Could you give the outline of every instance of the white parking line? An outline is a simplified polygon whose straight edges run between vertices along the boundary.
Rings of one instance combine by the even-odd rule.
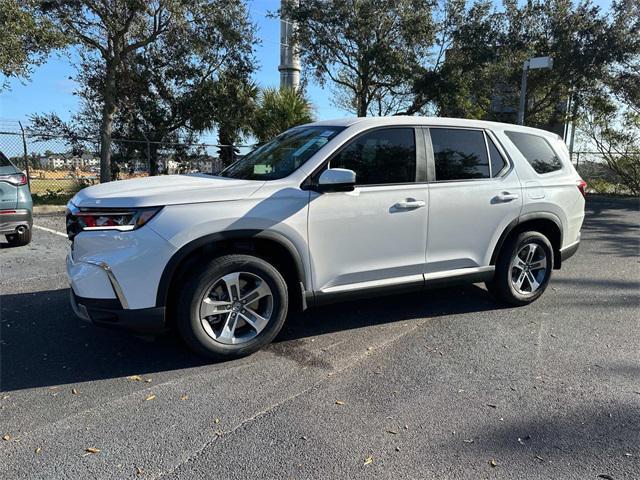
[[[68,239],[67,234],[66,234],[62,232],[52,229],[40,226],[34,224],[33,227],[34,228],[51,233],[56,235],[61,236]]]

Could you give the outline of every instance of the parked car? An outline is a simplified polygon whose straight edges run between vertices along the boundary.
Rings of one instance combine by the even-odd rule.
[[[214,176],[204,174],[163,176],[101,184],[81,190],[68,204],[67,229],[73,244],[67,260],[72,305],[77,315],[94,323],[150,332],[175,326],[192,349],[215,358],[230,358],[252,353],[273,340],[282,327],[288,312],[336,300],[421,289],[457,282],[484,282],[491,294],[512,305],[527,305],[542,295],[552,275],[578,248],[585,207],[584,183],[571,164],[566,146],[557,135],[537,129],[489,122],[441,118],[391,117],[325,121],[292,128]]]
[[[7,242],[13,246],[23,246],[29,244],[31,240],[33,206],[27,176],[10,161],[4,154],[0,151],[0,235],[5,235]]]

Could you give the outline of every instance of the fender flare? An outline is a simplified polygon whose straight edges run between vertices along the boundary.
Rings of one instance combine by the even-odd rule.
[[[161,307],[166,306],[169,292],[169,287],[176,272],[184,259],[190,254],[203,246],[221,241],[230,240],[255,239],[264,239],[276,242],[287,250],[293,259],[298,280],[306,290],[305,273],[302,258],[292,241],[280,233],[265,230],[243,229],[237,230],[224,231],[206,235],[191,241],[180,248],[170,259],[164,267],[158,286],[156,298],[156,307]]]
[[[533,212],[522,215],[510,222],[500,236],[494,248],[491,258],[490,265],[496,265],[497,257],[505,242],[510,233],[519,225],[532,220],[549,220],[556,224],[560,233],[560,247],[562,246],[563,234],[562,224],[559,218],[554,214],[550,212]]]

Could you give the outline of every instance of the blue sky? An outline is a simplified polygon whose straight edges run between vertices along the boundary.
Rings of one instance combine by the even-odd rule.
[[[30,82],[11,81],[11,89],[3,91],[0,95],[0,120],[26,121],[31,114],[54,112],[66,120],[77,107],[78,102],[73,93],[76,84],[68,77],[73,77],[75,72],[67,57],[54,55],[43,65],[36,69]],[[256,75],[257,82],[262,86],[279,86],[279,73],[277,69],[279,62],[279,20],[266,17],[268,11],[277,11],[280,0],[249,0],[250,15],[258,30],[258,35],[262,42],[255,52],[259,63],[259,70]],[[337,118],[348,114],[333,106],[330,99],[332,94],[328,88],[323,89],[312,82],[308,88],[308,95],[315,108],[315,114],[318,119]],[[595,3],[606,9],[611,4],[610,0],[596,0]]]

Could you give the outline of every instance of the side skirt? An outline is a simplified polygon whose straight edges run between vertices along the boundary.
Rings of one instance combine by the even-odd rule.
[[[445,287],[453,285],[484,282],[492,279],[495,271],[495,266],[470,268],[425,274],[423,281],[412,281],[404,283],[397,283],[378,286],[369,286],[362,288],[350,288],[346,285],[344,290],[328,292],[305,292],[304,296],[307,306],[317,306],[346,301],[420,291],[428,289]]]

